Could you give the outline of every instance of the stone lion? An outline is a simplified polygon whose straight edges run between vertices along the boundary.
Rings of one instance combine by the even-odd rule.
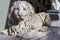
[[[12,4],[14,5],[12,6],[10,11],[8,15],[8,22],[9,26],[12,26],[8,29],[6,29],[3,31],[1,32],[5,35],[16,36],[21,36],[25,38],[32,38],[36,37],[38,32],[46,32],[49,28],[48,27],[51,23],[50,24],[51,20],[48,13],[43,12],[39,13],[35,13],[35,11],[33,7],[29,2],[23,1],[16,1]],[[44,25],[45,23],[45,27]]]

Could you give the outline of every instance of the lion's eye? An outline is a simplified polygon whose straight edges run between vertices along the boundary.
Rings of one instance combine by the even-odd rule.
[[[19,10],[19,8],[15,8],[18,10]]]
[[[18,15],[19,17],[21,16],[19,15]]]
[[[26,10],[26,8],[23,8],[23,10]]]

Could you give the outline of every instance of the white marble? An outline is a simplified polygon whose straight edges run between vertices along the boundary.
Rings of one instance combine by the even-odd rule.
[[[60,10],[60,1],[58,0],[52,0],[52,4],[55,10]]]

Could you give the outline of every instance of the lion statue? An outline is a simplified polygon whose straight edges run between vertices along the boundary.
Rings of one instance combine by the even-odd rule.
[[[29,2],[23,1],[16,1],[12,4],[14,5],[12,6],[10,11],[8,15],[8,23],[10,27],[7,29],[6,29],[3,31],[1,32],[5,35],[16,36],[21,36],[25,38],[32,38],[36,37],[38,32],[45,32],[49,30],[49,27],[51,23],[51,20],[49,14],[44,12],[38,13],[36,13],[33,7]]]

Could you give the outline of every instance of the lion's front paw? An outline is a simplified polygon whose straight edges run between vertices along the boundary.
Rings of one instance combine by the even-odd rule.
[[[6,29],[2,31],[1,34],[6,35],[8,35],[8,30]]]

